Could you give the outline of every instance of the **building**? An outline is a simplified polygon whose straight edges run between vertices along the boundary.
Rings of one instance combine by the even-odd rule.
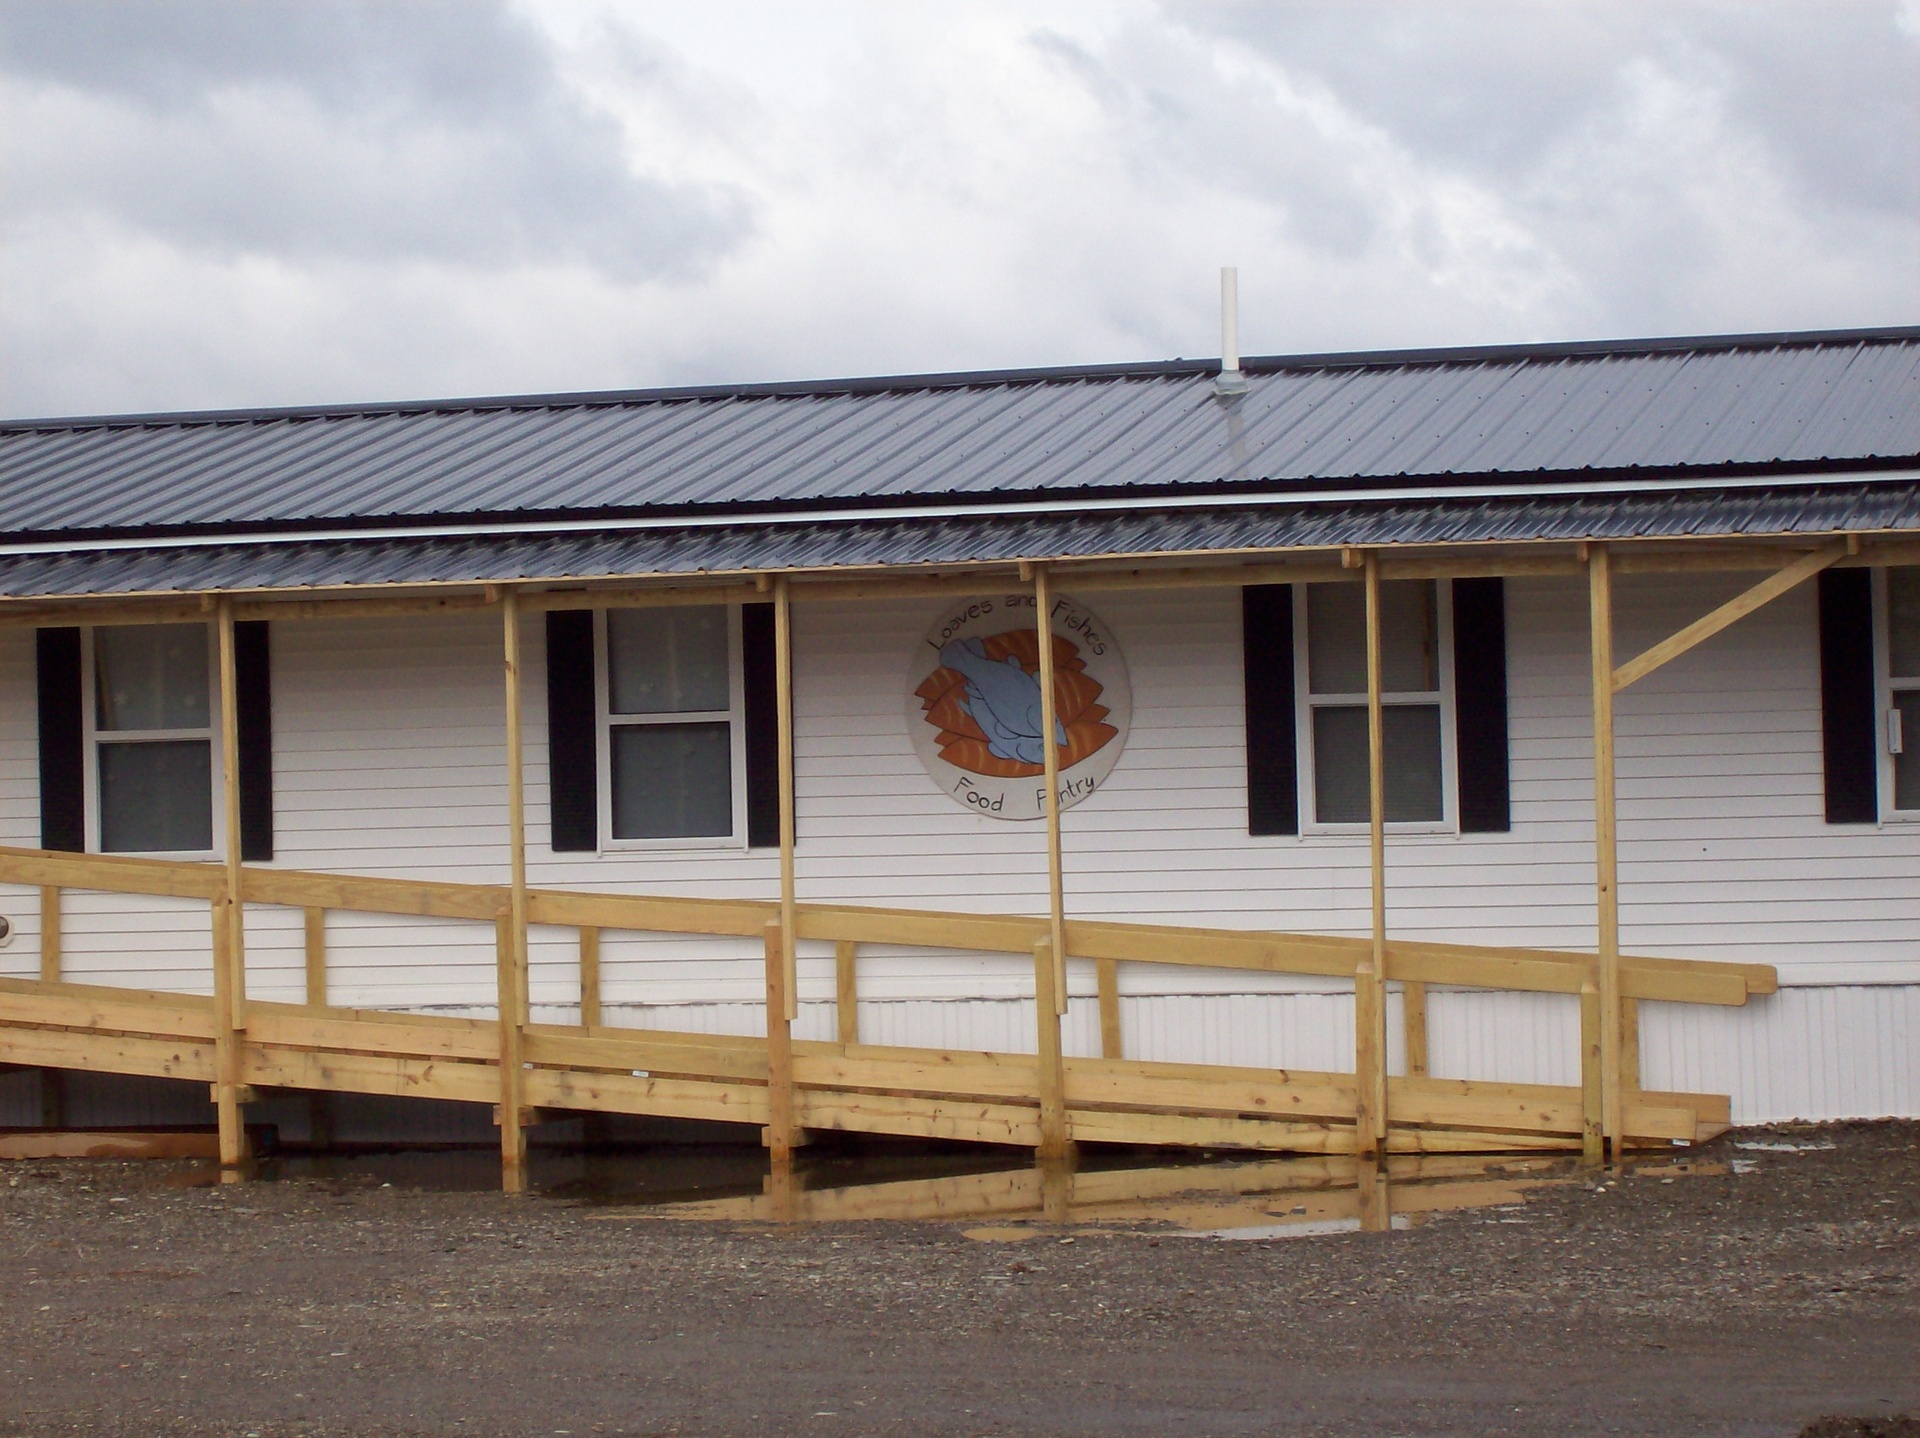
[[[760,1123],[778,1152],[822,1126],[1056,1145],[1107,1139],[1335,1150],[1686,1141],[1732,1120],[1920,1114],[1920,740],[1920,513],[1920,328],[1247,360],[1237,378],[1216,361],[433,403],[0,424],[0,892],[13,932],[0,966],[0,1062],[209,1080],[236,1155],[242,1105],[280,1086],[497,1102],[512,1178],[523,1122],[599,1108]]]

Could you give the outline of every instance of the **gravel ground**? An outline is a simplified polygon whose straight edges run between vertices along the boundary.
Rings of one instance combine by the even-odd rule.
[[[1406,1231],[1232,1243],[1159,1232],[1037,1231],[1020,1243],[971,1240],[965,1223],[864,1223],[812,1227],[672,1222],[556,1199],[426,1191],[351,1177],[185,1188],[180,1165],[35,1161],[0,1166],[0,1433],[296,1435],[812,1434],[1768,1434],[1914,1434],[1895,1415],[1920,1412],[1920,1124],[1886,1123],[1740,1132],[1698,1151],[1719,1173],[1591,1180],[1533,1191],[1524,1207],[1439,1214]]]

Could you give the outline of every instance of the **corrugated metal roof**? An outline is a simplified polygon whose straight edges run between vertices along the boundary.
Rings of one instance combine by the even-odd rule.
[[[1920,458],[1920,328],[1882,331],[1246,361],[1250,389],[1231,401],[1215,396],[1212,365],[1199,362],[726,389],[0,424],[0,536],[292,527],[465,518],[693,512],[1109,493],[1148,495],[1215,487],[1369,484],[1409,478],[1840,469]]]
[[[572,581],[619,576],[669,575],[881,565],[946,565],[1152,553],[1179,554],[1331,546],[1732,535],[1753,536],[1920,530],[1920,482],[1906,481],[1735,490],[1436,501],[1357,501],[1301,505],[1134,511],[1051,518],[907,518],[837,523],[743,524],[545,537],[440,538],[207,544],[0,557],[0,597],[32,599],[83,595],[495,581]]]

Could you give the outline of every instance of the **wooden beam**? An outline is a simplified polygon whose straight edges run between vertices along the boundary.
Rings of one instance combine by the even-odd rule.
[[[1059,747],[1054,738],[1058,726],[1055,668],[1051,622],[1052,597],[1046,565],[1035,565],[1033,575],[1037,633],[1037,678],[1041,702],[1040,713],[1049,904],[1049,951],[1056,968],[1052,989],[1058,1015],[1066,1014],[1068,1002],[1065,961],[1067,956],[1059,796]]]
[[[835,943],[836,1005],[836,1037],[842,1045],[858,1044],[857,959],[857,944],[851,941],[842,940]]]
[[[580,1024],[584,1027],[595,1027],[601,1023],[601,1003],[600,928],[584,924],[578,931],[579,939]]]
[[[1849,550],[1844,542],[1815,552],[1791,563],[1611,672],[1611,687],[1617,693],[1745,617],[1846,556]]]
[[[500,1047],[499,1098],[503,1192],[525,1192],[527,1148],[522,1118],[524,1103],[521,1047],[526,1010],[528,907],[523,773],[520,614],[518,592],[508,587],[501,598],[506,730],[510,880],[509,909],[497,934],[497,996]]]
[[[762,1140],[774,1162],[789,1161],[796,1144],[795,1094],[790,1009],[786,989],[790,972],[786,957],[790,946],[777,920],[766,924],[764,942],[766,994],[766,1075],[768,1113]]]
[[[1359,1226],[1362,1232],[1385,1232],[1391,1229],[1391,1184],[1388,1168],[1383,1155],[1361,1156],[1355,1167],[1356,1199]]]
[[[1603,1029],[1599,988],[1595,978],[1583,980],[1580,996],[1580,1058],[1583,1120],[1582,1141],[1583,1160],[1590,1165],[1600,1165],[1604,1160],[1603,1078],[1602,1073]]]
[[[1428,991],[1426,981],[1404,981],[1402,987],[1405,1069],[1408,1076],[1416,1077],[1427,1076],[1430,1067],[1429,1054]]]
[[[1621,1062],[1623,1091],[1630,1093],[1642,1088],[1642,1072],[1640,1042],[1640,1000],[1634,996],[1629,972],[1625,971],[1623,960],[1623,996],[1621,1008]]]
[[[792,614],[788,581],[783,574],[774,580],[775,653],[779,814],[779,908],[785,975],[782,987],[787,1021],[797,1018],[797,941],[795,850],[796,841],[794,735],[794,714],[792,684]]]
[[[1618,902],[1612,613],[1610,555],[1606,544],[1594,544],[1588,554],[1595,791],[1595,827],[1598,981],[1601,1009],[1601,1067],[1603,1129],[1617,1162],[1625,1139],[1621,1082],[1621,987]]]
[[[305,998],[308,1005],[314,1007],[326,1007],[329,999],[326,961],[325,908],[308,906],[303,909],[304,931]]]
[[[1060,1012],[1063,1006],[1056,995],[1059,969],[1050,938],[1043,937],[1034,942],[1034,957],[1038,1064],[1039,1136],[1036,1155],[1043,1159],[1061,1159],[1072,1153],[1065,1097],[1065,1072],[1061,1042]]]
[[[1356,1152],[1364,1156],[1379,1152],[1386,1084],[1384,1080],[1385,1058],[1383,1051],[1384,1025],[1379,1002],[1381,990],[1370,963],[1363,962],[1355,972],[1355,1000],[1356,1074],[1350,1107],[1354,1119]],[[1301,1109],[1302,1116],[1324,1116]]]
[[[237,668],[232,598],[222,596],[217,605],[224,866],[222,897],[211,906],[210,918],[215,936],[216,1044],[218,1067],[214,1088],[223,1168],[235,1166],[245,1160],[247,1143],[239,1091],[241,1041],[245,1026],[244,904],[241,888],[242,875],[237,682]]]
[[[1385,1011],[1387,959],[1385,868],[1384,715],[1382,700],[1381,583],[1379,554],[1369,549],[1363,557],[1365,592],[1365,652],[1367,685],[1371,950],[1368,962],[1356,970],[1356,1023],[1367,1030],[1357,1034],[1357,1085],[1364,1099],[1357,1111],[1371,1121],[1357,1125],[1357,1152],[1363,1156],[1375,1154],[1388,1128],[1387,1101]],[[1371,990],[1362,1001],[1357,989],[1363,985]]]
[[[522,595],[523,608],[530,612],[593,608],[629,608],[737,604],[764,598],[764,592],[751,582],[701,582],[696,576],[685,576],[676,581],[643,586],[615,581],[594,586],[539,591]]]
[[[43,982],[51,983],[60,981],[62,964],[61,891],[59,885],[42,885],[39,889],[40,931],[40,977]]]
[[[1098,998],[1102,1057],[1119,1060],[1123,1055],[1120,998],[1117,981],[1117,961],[1107,958],[1095,960],[1096,985]]]

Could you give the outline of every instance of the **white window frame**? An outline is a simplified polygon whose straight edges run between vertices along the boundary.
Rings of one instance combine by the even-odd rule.
[[[1889,575],[1887,566],[1875,566],[1871,571],[1874,620],[1874,653],[1876,692],[1875,740],[1879,789],[1879,814],[1883,823],[1907,824],[1920,823],[1920,809],[1895,809],[1895,780],[1891,736],[1893,697],[1896,693],[1920,691],[1920,678],[1895,680],[1891,674],[1891,628]],[[1903,748],[1920,743],[1920,734],[1902,734]]]
[[[729,708],[722,711],[697,711],[641,716],[618,716],[619,726],[666,725],[724,721],[729,723],[732,833],[720,836],[615,839],[612,832],[613,782],[611,759],[611,730],[617,721],[611,711],[607,608],[594,609],[594,638],[597,766],[597,832],[600,852],[668,851],[746,849],[747,838],[746,735],[741,605],[727,604]]]
[[[83,788],[86,850],[90,853],[127,853],[136,857],[179,860],[216,860],[225,857],[225,783],[217,640],[214,625],[204,623],[208,648],[208,726],[200,728],[101,731],[98,726],[98,677],[95,648],[95,633],[100,628],[145,627],[108,625],[82,626],[82,652]],[[204,739],[210,745],[211,848],[203,850],[151,851],[106,851],[102,845],[99,749],[106,744]]]
[[[1310,692],[1308,599],[1306,583],[1297,583],[1292,605],[1298,822],[1301,835],[1363,835],[1369,832],[1369,823],[1321,823],[1317,818],[1317,771],[1315,766],[1313,709],[1320,707],[1366,707],[1367,693],[1316,695]],[[1404,704],[1432,705],[1437,698],[1440,711],[1441,773],[1443,812],[1439,821],[1388,821],[1385,831],[1397,834],[1454,834],[1458,832],[1458,753],[1455,722],[1453,621],[1450,584],[1434,579],[1436,631],[1439,690],[1435,691],[1382,691],[1382,707]]]

